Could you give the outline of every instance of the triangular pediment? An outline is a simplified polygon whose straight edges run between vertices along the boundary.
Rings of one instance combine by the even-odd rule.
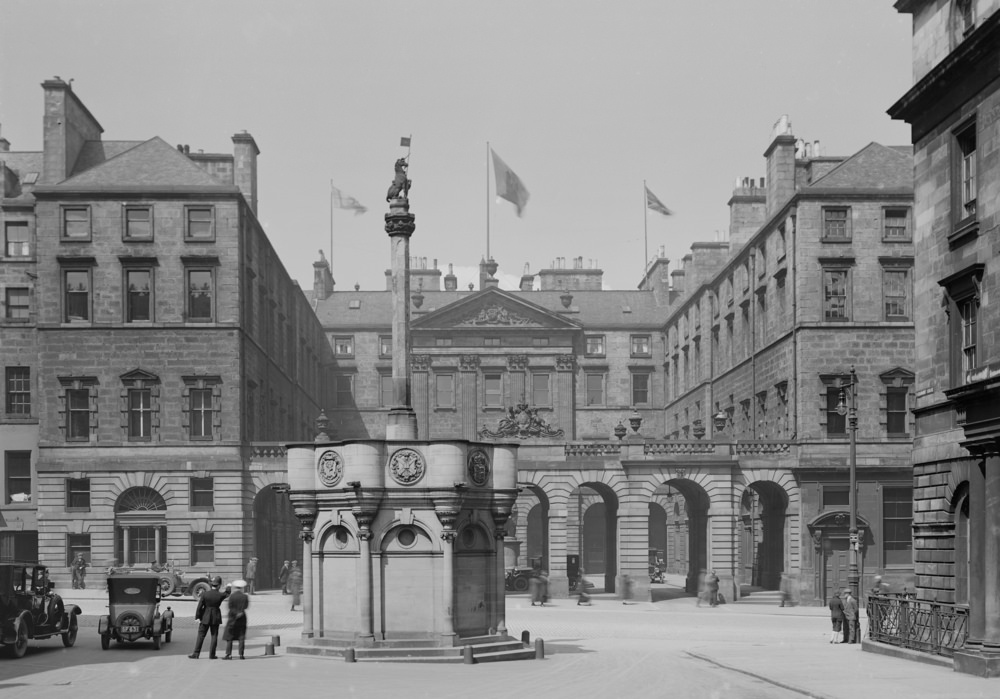
[[[123,383],[137,382],[139,381],[151,383],[155,383],[159,382],[159,377],[140,368],[136,368],[121,375],[120,378]]]
[[[159,137],[154,137],[69,178],[57,185],[67,187],[106,187],[125,186],[164,187],[192,187],[223,186],[231,184],[218,179]]]
[[[581,328],[580,324],[561,315],[496,288],[489,288],[463,298],[447,306],[438,309],[414,320],[411,325],[413,330],[491,330],[520,329],[577,330]]]

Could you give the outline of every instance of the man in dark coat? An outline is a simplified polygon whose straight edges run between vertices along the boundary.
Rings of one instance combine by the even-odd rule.
[[[211,582],[211,588],[202,594],[196,609],[195,617],[199,623],[199,629],[195,649],[188,657],[192,659],[198,659],[207,633],[211,632],[210,659],[217,659],[216,651],[218,640],[218,629],[222,622],[221,606],[228,594],[219,591],[223,580],[217,575]]]
[[[844,620],[844,610],[842,601],[837,593],[833,593],[828,605],[830,609],[831,615],[832,630],[829,643],[839,643],[844,642],[836,640],[841,636]]]
[[[246,611],[250,604],[249,598],[243,591],[247,585],[246,581],[238,580],[232,584],[233,590],[227,599],[228,615],[224,636],[226,643],[226,654],[223,659],[232,660],[232,648],[234,640],[238,640],[239,658],[244,660],[245,642],[247,627],[247,618]]]
[[[845,590],[844,606],[845,622],[848,626],[849,643],[855,643],[859,642],[859,606],[857,600],[852,595],[850,590]]]
[[[279,574],[278,579],[281,586],[283,596],[284,595],[290,594],[288,587],[288,579],[290,571],[289,561],[285,560]]]

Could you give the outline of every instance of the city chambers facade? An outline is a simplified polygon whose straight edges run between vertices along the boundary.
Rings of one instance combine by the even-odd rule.
[[[740,178],[730,200],[730,241],[697,243],[672,271],[661,254],[642,271],[636,290],[604,290],[601,270],[578,257],[523,276],[519,290],[499,289],[493,260],[482,262],[478,288],[459,290],[454,276],[420,263],[411,268],[412,396],[420,438],[516,441],[520,493],[507,540],[509,565],[545,567],[556,594],[564,594],[578,569],[616,591],[627,574],[636,597],[647,594],[650,551],[695,589],[700,571],[714,569],[729,600],[756,589],[785,589],[802,604],[820,604],[846,584],[849,510],[849,430],[843,407],[852,366],[858,374],[857,505],[863,585],[879,573],[899,592],[912,585],[913,241],[911,149],[872,143],[850,156],[828,156],[796,136],[782,118],[765,150],[765,178]],[[327,260],[316,261],[312,290],[300,290],[279,261],[256,218],[256,144],[248,134],[235,134],[233,155],[197,153],[153,139],[140,142],[102,140],[100,126],[67,83],[58,79],[45,82],[44,152],[19,152],[0,141],[3,168],[0,351],[4,377],[0,436],[4,448],[0,558],[34,558],[62,571],[77,551],[97,565],[170,560],[236,577],[251,554],[261,558],[263,585],[271,584],[282,559],[297,558],[296,522],[281,491],[285,479],[282,443],[313,439],[313,420],[324,410],[335,440],[382,439],[392,401],[391,293],[387,290],[336,289]]]
[[[849,450],[843,398],[852,365],[858,376],[858,521],[864,586],[878,573],[900,592],[914,584],[911,550],[913,326],[912,161],[909,148],[870,144],[850,157],[829,157],[794,136],[783,118],[765,154],[767,178],[741,178],[730,201],[730,242],[696,244],[673,272],[662,255],[650,264],[635,291],[602,289],[600,269],[578,257],[523,276],[518,291],[499,289],[494,260],[481,262],[479,288],[458,290],[455,276],[418,257],[411,269],[412,393],[421,438],[518,441],[519,498],[509,527],[507,564],[545,568],[555,593],[565,593],[578,569],[616,591],[627,574],[634,595],[647,594],[649,559],[657,554],[695,590],[700,570],[715,569],[729,600],[756,588],[775,590],[784,585],[798,603],[823,604],[831,593],[846,586],[849,537]],[[381,438],[392,399],[390,291],[335,290],[324,261],[316,265],[314,305],[334,352],[329,415],[337,440]]]

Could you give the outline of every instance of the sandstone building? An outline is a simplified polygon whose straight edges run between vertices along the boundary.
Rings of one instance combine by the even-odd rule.
[[[912,160],[909,147],[868,146],[849,157],[829,157],[794,136],[783,118],[765,154],[767,178],[740,180],[731,200],[730,242],[697,244],[672,273],[663,257],[651,263],[636,290],[602,290],[601,269],[579,257],[524,276],[517,292],[498,289],[495,261],[482,262],[479,289],[458,290],[455,277],[422,260],[411,270],[413,402],[422,439],[517,439],[520,486],[509,563],[547,567],[554,590],[565,591],[579,566],[613,590],[628,576],[636,594],[645,592],[650,548],[661,552],[670,568],[687,574],[692,589],[702,568],[715,568],[730,598],[754,587],[777,590],[784,577],[797,600],[818,605],[846,582],[848,437],[844,418],[836,411],[852,364],[860,380],[859,498],[864,576],[883,573],[900,589],[913,582],[910,535],[913,346]],[[340,440],[382,438],[392,398],[389,291],[334,290],[320,261],[313,301],[334,353],[329,412],[335,436]]]
[[[890,115],[911,124],[915,167],[915,289],[916,347],[914,471],[914,538],[917,600],[940,617],[956,619],[953,640],[955,669],[987,676],[1000,676],[1000,380],[1000,317],[997,233],[1000,169],[995,152],[1000,132],[1000,5],[994,0],[953,0],[946,2],[899,0],[896,9],[913,17],[913,87],[890,108]]]
[[[143,141],[106,140],[101,126],[69,84],[57,78],[44,82],[43,150],[13,153],[4,138],[0,160],[4,246],[0,267],[0,360],[4,373],[0,441],[4,448],[0,558],[38,558],[60,574],[78,552],[96,566],[176,561],[181,566],[239,577],[250,554],[261,558],[260,582],[271,583],[283,558],[296,558],[295,522],[285,497],[268,486],[285,482],[282,464],[251,444],[309,437],[323,402],[320,377],[331,351],[307,299],[284,269],[257,219],[257,144],[246,131],[232,136],[233,154],[192,152],[188,146],[171,146],[158,137]]]

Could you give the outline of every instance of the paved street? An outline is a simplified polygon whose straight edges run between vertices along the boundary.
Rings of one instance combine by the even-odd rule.
[[[198,662],[186,659],[194,644],[193,601],[173,597],[167,602],[178,613],[173,642],[156,653],[148,642],[100,650],[95,615],[104,609],[100,591],[66,592],[67,599],[82,605],[85,615],[76,647],[65,650],[57,639],[33,644],[24,660],[0,659],[0,694],[14,689],[18,698],[96,697],[128,690],[129,696],[156,698],[199,695],[225,697],[238,690],[241,697],[279,697],[290,690],[297,696],[377,697],[499,697],[529,693],[552,697],[647,696],[743,698],[747,699],[905,697],[912,699],[995,697],[1000,690],[997,682],[957,674],[948,669],[862,652],[859,646],[829,645],[826,609],[732,604],[699,608],[675,586],[656,589],[663,602],[624,604],[611,596],[596,595],[593,607],[577,607],[574,600],[557,600],[543,608],[531,608],[525,595],[508,596],[508,618],[511,635],[520,636],[522,629],[545,641],[546,660],[482,665],[372,664],[284,655],[285,646],[300,636],[302,615],[288,611],[289,598],[272,592],[253,596],[250,612],[251,630],[247,662],[208,661],[206,651]],[[275,634],[282,638],[275,656],[264,656],[264,645]]]

